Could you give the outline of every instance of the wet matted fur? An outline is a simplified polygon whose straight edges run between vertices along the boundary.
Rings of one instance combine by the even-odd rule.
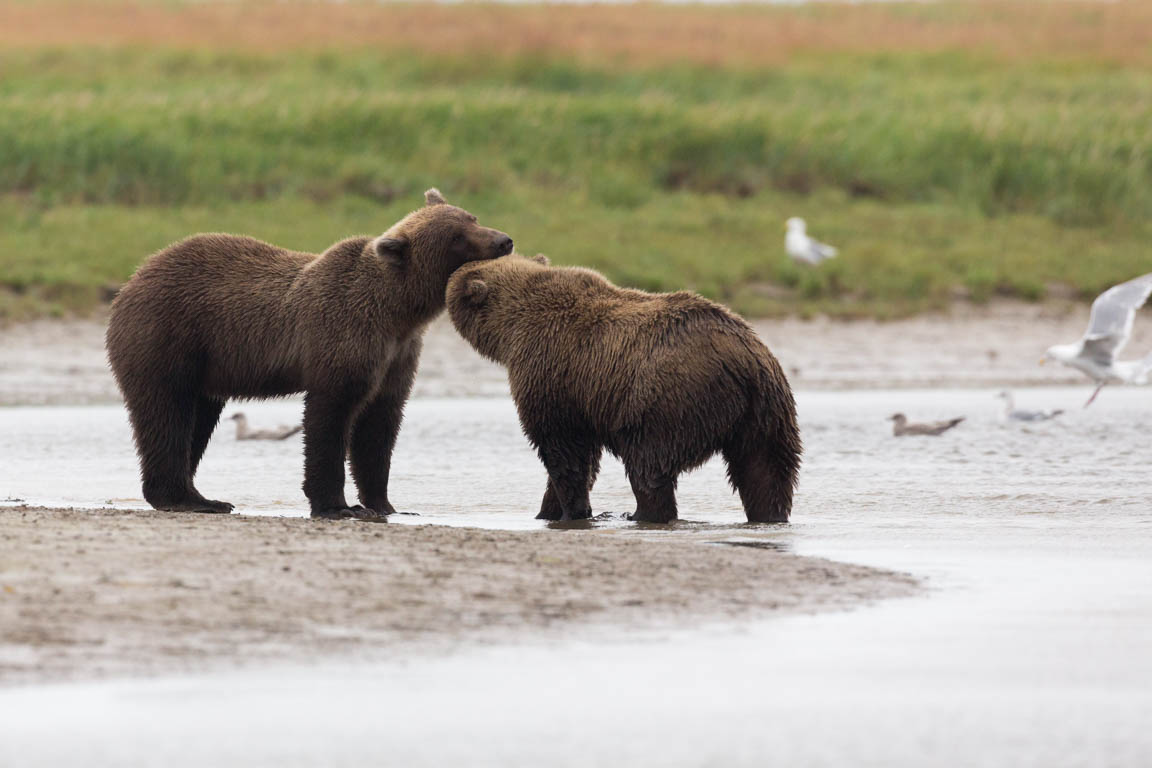
[[[589,495],[604,447],[623,461],[637,501],[635,520],[666,523],[677,518],[675,491],[678,475],[703,463],[718,451],[724,456],[732,484],[739,493],[749,522],[786,522],[789,518],[802,446],[791,389],[781,366],[747,323],[726,308],[690,292],[658,294],[619,288],[591,269],[550,267],[545,260],[517,257],[463,266],[448,282],[447,301],[454,327],[482,354],[508,368],[511,389],[526,436],[537,449],[550,477],[538,517],[549,520],[590,518]]]
[[[394,511],[387,494],[391,455],[418,362],[425,326],[444,309],[445,286],[451,273],[466,262],[510,254],[513,241],[505,233],[478,225],[475,216],[450,204],[434,189],[426,192],[425,204],[376,238],[356,237],[337,243],[320,255],[290,251],[251,238],[224,234],[201,234],[183,240],[149,257],[114,300],[106,340],[109,360],[129,411],[141,465],[144,498],[156,509],[229,512],[232,504],[205,499],[192,484],[195,472],[227,398],[264,398],[304,392],[305,491],[314,517],[378,516]],[[344,493],[344,460],[348,456],[362,507],[348,507]]]

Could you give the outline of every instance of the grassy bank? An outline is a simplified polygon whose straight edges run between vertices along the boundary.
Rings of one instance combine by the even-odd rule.
[[[998,292],[1038,300],[1057,282],[1085,296],[1152,265],[1152,27],[1132,28],[1150,14],[1137,4],[1059,6],[1029,13],[1018,5],[805,9],[522,8],[328,5],[147,6],[98,5],[91,25],[67,24],[68,38],[43,19],[94,8],[77,2],[60,6],[14,6],[25,33],[0,51],[0,307],[8,316],[83,310],[130,273],[146,253],[198,229],[240,231],[300,249],[319,249],[348,234],[379,231],[416,204],[430,184],[515,237],[521,249],[601,269],[617,281],[649,289],[696,288],[753,315],[804,312],[883,316],[939,307],[961,294],[981,301]],[[818,272],[797,268],[782,255],[782,221],[804,215],[818,235],[841,246],[843,257]]]

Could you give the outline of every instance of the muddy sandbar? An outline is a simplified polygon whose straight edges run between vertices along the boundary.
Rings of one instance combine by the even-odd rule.
[[[1036,304],[1002,301],[983,306],[957,304],[948,314],[932,314],[888,322],[784,319],[752,321],[757,331],[785,366],[795,389],[826,389],[1023,386],[1053,384],[1084,384],[1086,380],[1076,371],[1059,366],[1038,367],[1039,356],[1051,344],[1076,341],[1087,327],[1088,307],[1078,304],[1051,302]],[[0,327],[0,405],[39,404],[89,404],[118,402],[120,397],[106,363],[103,345],[105,321],[97,319],[42,321]],[[413,397],[507,396],[508,390],[505,370],[479,357],[442,316],[428,328]],[[1131,349],[1142,350],[1152,347],[1152,324],[1140,321],[1136,326]]]
[[[333,524],[297,518],[183,515],[152,511],[0,508],[0,683],[199,671],[247,662],[330,658],[395,659],[396,655],[448,651],[467,643],[555,640],[577,625],[603,625],[606,631],[626,634],[629,628],[688,627],[703,621],[744,621],[776,614],[836,610],[917,591],[916,581],[904,574],[791,554],[774,546],[723,546],[716,541],[733,538],[733,530],[687,537],[656,531],[607,529],[508,531],[350,522]],[[771,529],[745,529],[742,538],[764,531],[768,543]]]

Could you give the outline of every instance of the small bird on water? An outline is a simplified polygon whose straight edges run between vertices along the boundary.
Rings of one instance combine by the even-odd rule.
[[[229,418],[236,422],[236,440],[283,440],[303,430],[303,425],[290,426],[282,425],[274,429],[254,430],[250,429],[245,413],[239,412]]]
[[[802,262],[815,266],[826,260],[833,258],[839,253],[835,247],[820,242],[808,236],[806,232],[806,223],[803,218],[793,217],[787,220],[786,224],[787,232],[785,240],[785,248],[787,253],[793,260]]]
[[[960,417],[941,421],[918,423],[909,422],[905,414],[897,412],[888,418],[893,422],[893,435],[898,437],[903,436],[937,436],[953,428],[963,421],[966,417]]]
[[[1005,418],[1009,420],[1029,422],[1034,422],[1050,420],[1064,413],[1064,411],[1059,409],[1049,411],[1016,409],[1013,393],[1006,391],[1002,391],[995,396],[1005,401]]]
[[[1136,313],[1152,293],[1152,272],[1110,288],[1093,301],[1088,329],[1081,340],[1075,343],[1051,346],[1047,349],[1040,361],[1055,360],[1084,373],[1098,385],[1084,407],[1090,406],[1107,383],[1147,384],[1152,367],[1152,353],[1137,361],[1119,361],[1115,359],[1131,337]]]

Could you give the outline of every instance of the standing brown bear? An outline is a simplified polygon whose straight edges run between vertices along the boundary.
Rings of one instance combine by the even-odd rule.
[[[446,295],[454,327],[482,354],[508,368],[511,389],[525,434],[537,450],[550,478],[538,518],[552,520],[590,518],[589,496],[604,446],[623,461],[638,505],[632,520],[665,523],[677,518],[675,491],[678,475],[700,465],[717,452],[723,453],[731,482],[740,495],[749,522],[787,522],[802,451],[792,392],[779,363],[746,323],[725,308],[690,292],[655,294],[619,288],[592,270],[550,267],[541,256],[536,261],[515,256],[501,261],[466,265],[451,277]]]
[[[376,238],[360,237],[340,241],[320,255],[285,250],[251,238],[222,234],[198,234],[160,251],[148,259],[114,299],[106,341],[110,363],[128,407],[141,464],[144,497],[154,508],[175,511],[230,512],[232,504],[205,499],[192,484],[195,472],[227,398],[265,398],[305,392],[304,431],[305,477],[303,488],[315,518],[378,517],[394,511],[387,494],[391,456],[418,361],[425,326],[444,309],[445,288],[450,274],[466,262],[496,258],[511,253],[514,241],[505,233],[478,225],[476,217],[450,204],[433,188],[425,194],[426,204]],[[363,505],[349,508],[344,495],[346,455]]]

